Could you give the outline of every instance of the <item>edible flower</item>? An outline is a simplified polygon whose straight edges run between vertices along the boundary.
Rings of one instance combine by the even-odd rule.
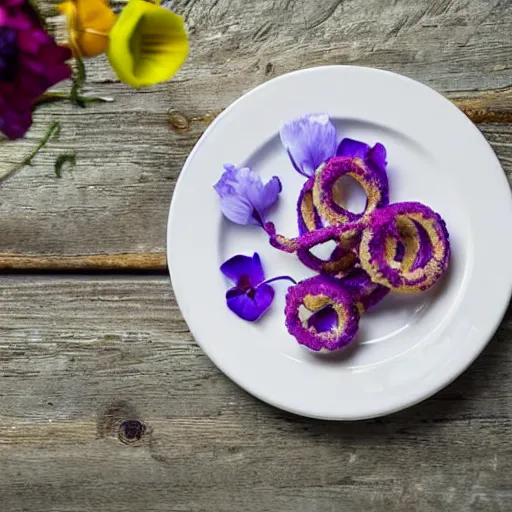
[[[218,182],[213,186],[220,199],[221,211],[228,219],[237,224],[245,225],[252,224],[263,226],[265,222],[265,213],[277,200],[282,188],[279,178],[274,176],[264,185],[261,177],[246,167],[240,168],[227,163],[224,167],[225,171]]]
[[[242,319],[252,322],[259,320],[267,311],[271,306],[274,296],[274,290],[270,283],[280,280],[288,280],[295,284],[294,280],[287,276],[281,276],[265,281],[265,276],[259,254],[255,253],[252,257],[241,255],[236,255],[224,263],[220,268],[221,272],[234,283],[234,286],[227,291],[226,296],[227,305],[230,310]]]
[[[48,89],[57,83],[71,77],[71,69],[65,62],[71,58],[71,53],[67,48],[59,47],[44,29],[40,19],[28,0],[3,0],[0,5],[0,131],[9,139],[22,138],[31,125],[33,106],[38,98]]]
[[[162,5],[150,3],[143,0],[130,0],[119,16],[109,35],[110,41],[107,53],[110,63],[120,80],[135,88],[148,86],[167,81],[177,72],[184,62],[188,54],[188,40],[184,25],[183,18]]]
[[[57,5],[60,13],[66,16],[68,23],[69,41],[69,45],[74,54],[79,57],[93,57],[106,52],[109,42],[108,35],[116,20],[116,16],[109,6],[107,0],[69,0]]]
[[[386,170],[387,162],[386,158],[387,154],[385,147],[381,143],[377,143],[372,147],[365,143],[348,138],[344,138],[341,142],[338,147],[336,152],[336,156],[342,156],[360,158],[363,160],[370,169],[377,173],[382,180],[387,184],[387,174]]]
[[[319,114],[309,114],[284,123],[283,124],[280,131],[280,138],[296,170],[305,177],[309,177],[313,176],[317,168],[323,163],[336,154],[336,148],[337,140],[336,129],[334,125],[327,114],[317,113]]]

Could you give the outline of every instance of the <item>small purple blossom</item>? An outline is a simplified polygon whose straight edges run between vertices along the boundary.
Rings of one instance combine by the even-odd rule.
[[[282,188],[281,182],[277,176],[272,177],[267,183],[263,184],[261,177],[246,167],[240,168],[230,164],[225,164],[225,170],[220,179],[214,186],[220,200],[221,211],[228,219],[237,224],[245,225],[252,224],[263,226],[265,222],[265,213],[277,200]]]
[[[281,276],[265,281],[265,277],[261,261],[258,254],[254,253],[253,257],[241,255],[237,255],[226,261],[220,268],[221,272],[236,285],[229,289],[226,294],[227,305],[230,310],[242,319],[252,322],[259,320],[267,311],[271,306],[274,296],[274,290],[270,283],[280,280],[288,280],[295,284],[294,280],[287,276]]]
[[[305,177],[309,177],[313,176],[317,168],[323,163],[336,154],[336,148],[337,140],[336,129],[334,125],[327,114],[319,113],[315,114],[309,114],[284,123],[283,124],[280,131],[280,138],[296,170]]]

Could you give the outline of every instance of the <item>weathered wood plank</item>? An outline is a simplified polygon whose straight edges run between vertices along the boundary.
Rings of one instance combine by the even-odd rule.
[[[87,130],[87,143],[80,135],[64,134],[52,150],[36,157],[35,164],[3,185],[0,212],[3,221],[0,225],[0,269],[30,269],[71,270],[85,269],[130,270],[164,270],[166,265],[165,246],[165,230],[171,193],[186,153],[192,146],[203,128],[200,121],[192,122],[189,133],[173,133],[166,128],[163,134],[153,129],[153,143],[149,146],[137,142],[140,126],[152,130],[152,121],[142,122],[125,129],[131,142],[128,153],[114,142],[102,141],[103,134]],[[512,124],[483,124],[480,128],[495,150],[508,176],[512,180]],[[79,148],[79,165],[60,180],[52,177],[52,157],[73,147]],[[96,152],[99,147],[107,147],[112,157],[112,161],[97,159]],[[166,139],[176,141],[176,153],[172,155],[165,150]],[[106,116],[98,115],[98,126]],[[95,162],[96,167],[87,165],[89,161]]]
[[[175,9],[185,15],[191,38],[191,55],[186,65],[170,83],[136,92],[118,83],[102,57],[89,64],[89,88],[100,95],[115,97],[113,104],[94,104],[83,110],[64,104],[44,105],[36,115],[36,125],[27,140],[14,145],[0,144],[0,173],[6,172],[12,164],[21,160],[52,118],[62,122],[62,136],[36,158],[32,167],[2,186],[0,252],[8,258],[0,265],[11,268],[33,268],[36,261],[52,268],[66,267],[71,259],[53,265],[55,256],[102,258],[107,255],[129,254],[144,261],[147,255],[163,263],[165,227],[169,202],[176,178],[188,153],[213,117],[244,92],[270,78],[298,68],[327,64],[356,64],[387,68],[426,82],[454,100],[474,121],[509,123],[498,129],[510,134],[512,66],[512,5],[509,1],[465,0],[327,1],[299,0],[246,2],[242,0],[176,0]],[[59,153],[77,152],[78,166],[59,180],[54,176],[53,164]],[[503,161],[510,162],[510,139],[505,139],[497,149]],[[175,116],[174,128],[169,121],[169,110],[177,111],[191,121]]]
[[[278,411],[247,395],[216,370],[194,342],[178,311],[167,278],[42,278],[5,277],[0,284],[0,393],[2,400],[0,431],[0,493],[3,510],[113,512],[142,508],[149,511],[223,512],[227,510],[296,512],[450,510],[509,511],[512,507],[512,423],[510,413],[512,402],[512,314],[510,310],[493,341],[476,363],[452,385],[423,404],[383,419],[346,424],[308,420]]]

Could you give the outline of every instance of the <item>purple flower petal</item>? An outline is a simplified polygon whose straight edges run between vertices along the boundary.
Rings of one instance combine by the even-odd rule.
[[[370,151],[370,146],[362,142],[348,138],[344,138],[341,142],[338,147],[336,154],[336,156],[340,156],[355,157],[360,158],[364,160],[367,156]]]
[[[276,175],[271,180],[264,185],[263,193],[262,193],[259,206],[256,205],[257,209],[264,211],[274,205],[278,198],[278,196],[282,190],[282,184],[280,180]]]
[[[310,316],[308,320],[308,328],[314,327],[317,333],[328,332],[337,327],[338,323],[338,317],[336,311],[330,306],[328,306]]]
[[[264,215],[266,210],[275,203],[282,188],[280,180],[274,176],[265,186],[260,177],[248,168],[238,168],[230,164],[226,164],[224,173],[214,187],[219,197],[222,213],[232,222],[243,225],[252,224],[262,225],[264,221]]]
[[[70,50],[57,45],[53,39],[45,30],[41,20],[28,0],[0,0],[0,131],[9,139],[16,139],[22,137],[31,125],[33,107],[39,97],[49,88],[63,80],[71,77],[72,70],[66,63],[72,56]]]
[[[386,161],[387,153],[385,147],[381,143],[377,143],[368,153],[367,160],[382,172],[384,173],[386,172],[387,160]]]
[[[282,184],[278,177],[275,176],[268,182],[264,185],[259,177],[257,177],[257,181],[250,181],[248,178],[245,192],[247,197],[260,217],[260,218],[264,218],[265,211],[273,205],[274,205],[278,198],[279,194],[282,190]]]
[[[241,318],[247,321],[254,322],[260,319],[270,307],[274,297],[274,289],[269,285],[263,284],[248,293],[241,293],[238,288],[233,288],[226,293],[226,299],[228,307],[231,311]]]
[[[227,196],[222,199],[220,205],[221,211],[226,218],[235,223],[240,225],[259,224],[253,216],[254,210],[251,204],[244,198],[240,196]]]
[[[337,150],[336,156],[341,156],[361,158],[374,170],[378,173],[387,181],[386,169],[387,163],[387,153],[385,147],[380,143],[376,143],[372,148],[367,144],[353,139],[345,138],[341,142]]]
[[[255,253],[252,257],[241,255],[236,255],[225,262],[220,268],[221,272],[244,292],[248,288],[254,288],[265,280],[264,272],[259,255]]]
[[[299,118],[290,121],[283,124],[280,131],[280,137],[283,144],[290,157],[292,163],[298,172],[307,177],[312,176],[320,165],[336,154],[336,129],[328,115],[319,113],[320,114],[309,114]]]

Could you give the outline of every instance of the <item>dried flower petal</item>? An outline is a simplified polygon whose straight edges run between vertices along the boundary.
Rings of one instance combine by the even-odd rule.
[[[317,167],[336,154],[336,129],[327,114],[318,113],[320,114],[309,114],[290,121],[283,124],[280,131],[280,138],[296,170],[301,174],[307,177],[313,176]]]
[[[252,224],[263,225],[265,221],[265,213],[277,200],[282,188],[279,178],[274,177],[264,185],[259,175],[255,174],[248,168],[237,168],[232,165],[225,165],[225,171],[214,187],[220,199],[221,211],[232,222],[243,225]]]

